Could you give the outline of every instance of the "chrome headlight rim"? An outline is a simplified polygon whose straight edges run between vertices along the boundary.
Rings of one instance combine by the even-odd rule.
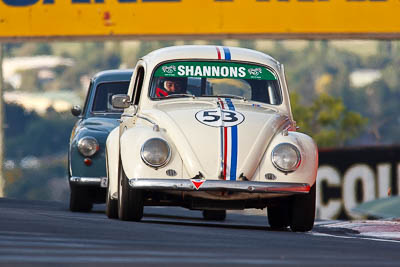
[[[171,154],[171,149],[169,143],[164,139],[160,138],[156,137],[158,138],[151,138],[145,141],[142,146],[141,149],[140,154],[142,159],[145,164],[149,166],[157,169],[165,166],[168,164],[171,158],[172,152]],[[160,141],[162,142],[166,145],[167,149],[167,156],[164,162],[163,162],[159,164],[155,164],[151,162],[147,159],[145,158],[144,153],[145,145],[149,142],[154,140]]]
[[[281,143],[277,145],[276,145],[272,151],[271,154],[271,161],[274,167],[280,171],[286,173],[288,173],[293,172],[297,170],[301,162],[301,154],[298,148],[294,145],[290,143]],[[284,146],[287,146],[294,150],[297,156],[297,160],[293,167],[290,169],[286,169],[280,166],[275,162],[274,157],[275,152],[280,148]]]
[[[84,136],[78,140],[77,145],[78,150],[82,155],[86,157],[90,157],[94,155],[99,151],[100,147],[98,142],[96,138],[92,136]],[[91,148],[87,147],[89,146],[93,146]]]

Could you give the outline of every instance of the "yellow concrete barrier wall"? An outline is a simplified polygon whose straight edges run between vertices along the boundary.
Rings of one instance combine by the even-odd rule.
[[[286,37],[355,36],[396,37],[400,36],[400,0],[319,0],[230,0],[84,0],[0,0],[0,39],[53,37],[57,38],[70,37],[108,37],[112,36],[140,38],[153,37],[164,38],[168,36],[247,37],[245,36]]]

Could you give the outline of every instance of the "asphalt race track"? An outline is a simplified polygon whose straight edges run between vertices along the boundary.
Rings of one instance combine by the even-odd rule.
[[[38,266],[82,265],[89,266],[144,265],[151,266],[225,266],[262,265],[307,266],[400,266],[400,240],[362,237],[357,231],[345,228],[327,227],[331,222],[322,221],[317,223],[311,233],[294,233],[290,231],[272,231],[268,226],[266,216],[254,216],[229,213],[225,222],[204,221],[199,211],[190,211],[179,208],[145,208],[145,216],[140,223],[107,219],[104,213],[104,205],[96,206],[92,213],[73,213],[67,210],[67,203],[17,200],[0,198],[0,266],[30,266],[34,264]]]

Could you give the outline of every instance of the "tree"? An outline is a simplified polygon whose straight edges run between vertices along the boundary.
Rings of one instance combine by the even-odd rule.
[[[60,153],[67,153],[69,137],[73,126],[76,119],[69,114],[47,111],[47,117],[42,117],[33,112],[29,112],[23,109],[22,107],[15,104],[7,104],[5,109],[6,111],[5,122],[7,126],[5,132],[6,158],[15,158],[19,159],[27,155],[41,156],[52,155]]]
[[[291,93],[291,99],[292,109],[295,119],[303,132],[313,137],[319,147],[324,147],[343,146],[353,138],[358,136],[367,122],[367,119],[363,117],[358,113],[350,111],[344,106],[342,101],[327,94],[323,93],[313,101],[311,106],[300,105],[300,95],[296,93]]]

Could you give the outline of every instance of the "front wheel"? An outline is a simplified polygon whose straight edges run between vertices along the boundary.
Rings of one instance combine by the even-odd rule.
[[[298,195],[294,196],[292,200],[291,211],[291,216],[290,227],[292,231],[300,232],[304,232],[309,231],[313,228],[315,217],[316,193],[316,182],[311,188],[308,194],[302,195]]]
[[[106,201],[106,214],[108,218],[113,219],[118,219],[118,200],[114,199],[111,198],[110,185],[109,165],[108,161],[108,157],[107,148],[106,150],[106,166],[108,183]]]
[[[114,199],[112,199],[110,193],[109,189],[107,190],[106,207],[106,213],[107,217],[113,219],[117,219],[118,217],[118,200]]]
[[[70,203],[69,207],[71,211],[76,212],[88,212],[92,210],[93,204],[91,200],[90,195],[89,188],[84,186],[71,185],[70,188]]]
[[[119,184],[118,189],[119,194],[118,201],[118,215],[119,219],[127,221],[139,221],[143,218],[144,198],[142,190],[132,189],[130,187],[128,178],[126,176],[121,163],[120,166]]]

